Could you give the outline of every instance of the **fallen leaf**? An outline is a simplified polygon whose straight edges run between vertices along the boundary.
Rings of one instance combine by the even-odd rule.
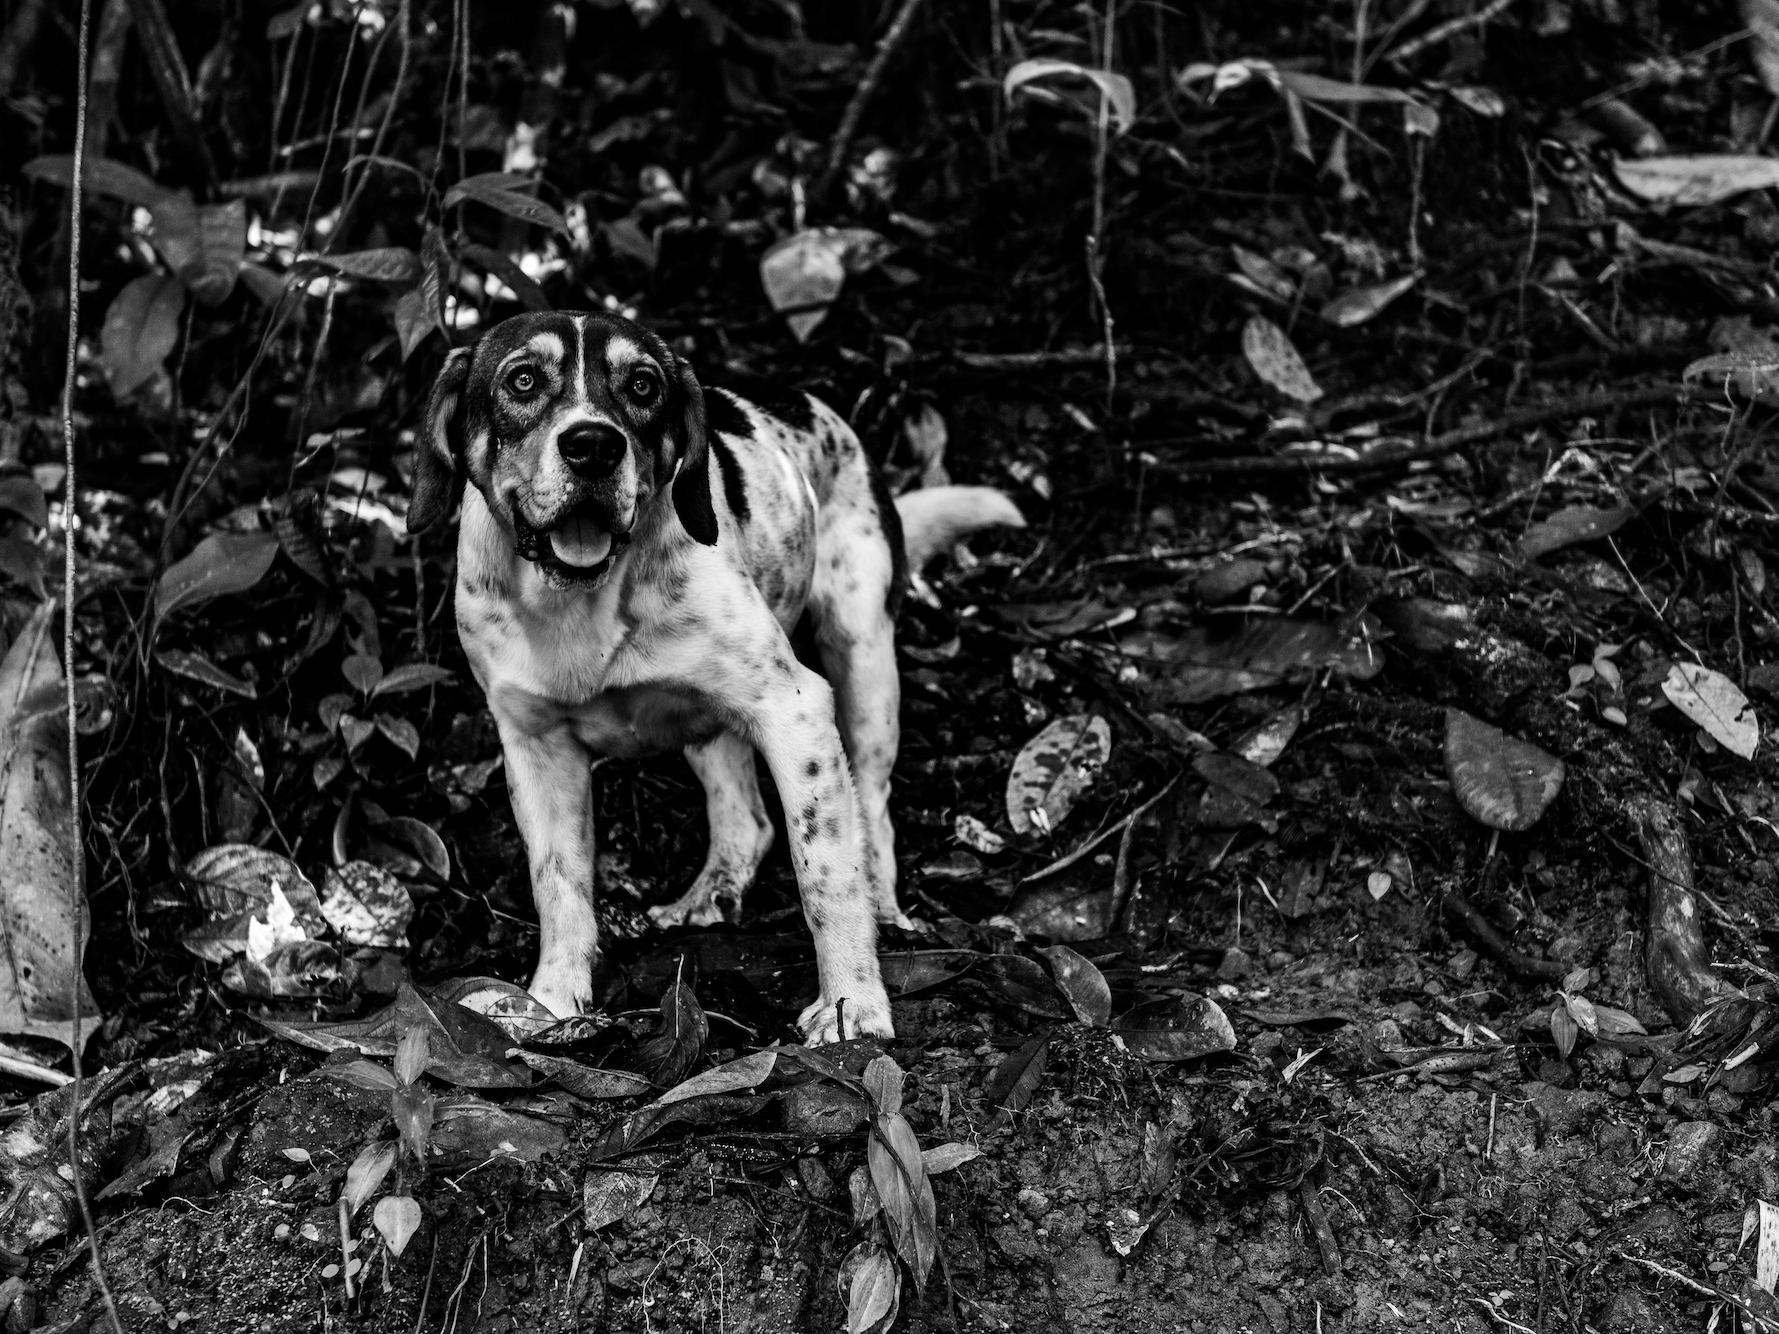
[[[490,977],[471,977],[447,980],[433,990],[438,999],[455,1003],[490,1019],[516,1041],[526,1040],[558,1023],[557,1017],[525,989],[513,983]],[[640,1076],[635,1076],[641,1087],[634,1091],[647,1092],[649,1085]]]
[[[404,981],[391,1004],[362,1019],[333,1022],[257,1020],[276,1035],[318,1051],[354,1050],[368,1056],[393,1058],[400,1039],[418,1023],[429,1028],[428,1073],[448,1083],[477,1088],[518,1088],[530,1084],[528,1071],[507,1065],[506,1054],[513,1040],[492,1021],[455,1003],[443,1001]]]
[[[1068,814],[1080,796],[1091,786],[1111,752],[1110,727],[1103,717],[1080,714],[1057,719],[1026,743],[1015,759],[1006,787],[1006,807],[1011,827],[1019,835],[1049,835]]]
[[[847,1305],[847,1334],[884,1334],[893,1324],[899,1311],[900,1275],[894,1255],[889,1249],[876,1242],[861,1242],[844,1258],[836,1280]]]
[[[357,946],[402,950],[407,948],[406,930],[415,910],[409,890],[389,872],[371,863],[355,860],[327,871],[320,907],[321,914],[346,943]]]
[[[929,1176],[936,1175],[953,1170],[965,1163],[983,1156],[976,1146],[953,1142],[923,1150],[922,1159]]]
[[[565,1057],[522,1050],[518,1057],[529,1067],[552,1078],[563,1088],[576,1096],[593,1100],[610,1100],[647,1095],[655,1086],[646,1076],[633,1072],[592,1067]]]
[[[1728,750],[1745,759],[1752,759],[1759,744],[1760,728],[1753,707],[1741,690],[1723,674],[1697,664],[1675,662],[1662,683],[1663,694],[1683,713]]]
[[[1236,1040],[1232,1025],[1220,1007],[1204,996],[1183,995],[1145,1002],[1117,1019],[1112,1026],[1133,1053],[1150,1062],[1176,1062],[1234,1049]]]
[[[847,274],[869,266],[882,246],[882,238],[868,229],[827,227],[802,230],[769,248],[759,262],[763,289],[775,311],[785,312],[788,326],[799,342],[805,341],[827,315],[827,308],[840,294]]]
[[[708,1035],[708,1021],[692,990],[677,981],[664,992],[660,1003],[661,1027],[657,1034],[639,1045],[635,1052],[635,1063],[641,1069],[650,1073],[655,1083],[672,1087],[698,1059]]]
[[[1320,313],[1323,320],[1338,327],[1353,327],[1369,322],[1417,283],[1420,276],[1411,274],[1391,281],[1354,288],[1338,294],[1324,305]]]
[[[1535,559],[1561,548],[1607,536],[1617,531],[1637,513],[1630,505],[1603,509],[1587,506],[1571,506],[1557,512],[1531,527],[1518,542],[1517,549],[1525,559]]]
[[[1100,970],[1093,962],[1067,946],[1059,944],[1037,951],[1050,961],[1057,985],[1081,1022],[1091,1027],[1105,1027],[1110,1020],[1111,996],[1109,985]]]
[[[83,1037],[91,1034],[102,1018],[80,973],[88,929],[87,916],[71,899],[70,887],[78,884],[69,853],[70,799],[62,673],[52,626],[58,603],[44,602],[36,608],[0,661],[0,928],[0,1032],[27,1034],[71,1044],[70,992],[77,992]]]
[[[1720,202],[1736,195],[1779,185],[1779,159],[1752,155],[1699,155],[1655,157],[1639,159],[1615,158],[1612,165],[1619,182],[1628,192],[1650,203],[1681,206],[1701,206]]]
[[[617,1170],[590,1172],[583,1183],[583,1204],[582,1227],[587,1232],[596,1232],[627,1217],[648,1200],[660,1179],[657,1172],[639,1173]]]
[[[1463,809],[1486,827],[1513,832],[1524,831],[1537,822],[1561,788],[1567,772],[1562,762],[1532,743],[1519,740],[1459,710],[1447,708],[1444,747],[1445,760],[1454,793]]]
[[[1382,670],[1385,658],[1381,647],[1373,641],[1367,620],[1350,630],[1320,622],[1275,617],[1251,619],[1232,632],[1196,629],[1176,638],[1146,632],[1126,638],[1119,647],[1128,657],[1164,668],[1167,676],[1157,684],[1157,693],[1173,704],[1198,704],[1230,694],[1301,683],[1325,668],[1357,680],[1369,679]]]
[[[935,1198],[912,1127],[899,1111],[875,1115],[867,1145],[867,1162],[872,1183],[882,1203],[883,1213],[894,1248],[914,1274],[917,1288],[922,1288],[937,1252],[938,1236]]]
[[[365,1146],[349,1167],[342,1195],[350,1214],[355,1214],[376,1192],[394,1165],[396,1157],[396,1145],[389,1140]]]
[[[991,855],[1004,851],[1005,840],[991,830],[979,818],[966,814],[959,814],[954,821],[954,834],[958,841],[979,852]]]
[[[1262,381],[1285,397],[1301,404],[1315,403],[1324,394],[1288,336],[1273,322],[1258,314],[1251,316],[1244,327],[1242,338],[1243,353],[1253,371]]]
[[[1046,1064],[1049,1036],[1047,1031],[1002,1058],[984,1089],[983,1097],[985,1104],[998,1108],[990,1124],[991,1130],[1003,1125],[1029,1104],[1041,1082]]]
[[[734,1093],[755,1088],[771,1074],[776,1064],[776,1054],[768,1049],[752,1053],[689,1078],[662,1094],[656,1104],[664,1105],[707,1094]]]

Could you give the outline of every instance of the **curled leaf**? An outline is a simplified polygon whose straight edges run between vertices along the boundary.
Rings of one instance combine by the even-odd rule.
[[[1061,77],[1088,80],[1100,91],[1120,133],[1129,129],[1136,121],[1135,87],[1127,76],[1085,66],[1066,60],[1041,58],[1021,61],[1008,71],[1003,82],[1003,94],[1010,98],[1017,89],[1035,81]]]
[[[1698,664],[1674,663],[1662,684],[1663,694],[1683,713],[1728,750],[1745,759],[1752,759],[1760,741],[1760,727],[1752,705],[1740,689],[1723,674]]]
[[[1566,772],[1564,764],[1534,744],[1514,738],[1460,710],[1447,709],[1444,753],[1455,796],[1468,814],[1490,828],[1516,832],[1530,828],[1541,817],[1562,786]]]

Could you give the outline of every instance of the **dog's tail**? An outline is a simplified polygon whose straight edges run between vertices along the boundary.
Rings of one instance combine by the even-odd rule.
[[[917,574],[928,562],[976,531],[995,526],[1026,527],[1022,513],[1008,496],[995,488],[974,486],[942,486],[908,492],[894,501],[901,522],[909,569]]]

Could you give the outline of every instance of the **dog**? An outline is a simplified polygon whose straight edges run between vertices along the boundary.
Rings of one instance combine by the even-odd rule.
[[[783,806],[796,879],[815,946],[818,994],[797,1021],[807,1044],[894,1033],[874,946],[878,922],[900,922],[888,794],[899,741],[899,681],[892,630],[907,571],[980,528],[1024,525],[1013,502],[993,488],[942,486],[891,501],[854,432],[829,406],[803,393],[762,404],[719,389],[705,395],[690,365],[644,327],[607,313],[534,312],[508,319],[448,356],[428,398],[415,460],[408,529],[424,533],[461,507],[455,599],[461,642],[499,728],[512,807],[526,847],[542,942],[530,994],[560,1018],[590,1007],[597,942],[591,763],[595,754],[629,757],[681,748],[706,791],[710,847],[702,870],[682,898],[651,913],[660,926],[733,921],[774,833],[759,791],[753,752],[763,755]],[[826,676],[799,664],[789,636],[807,613]]]

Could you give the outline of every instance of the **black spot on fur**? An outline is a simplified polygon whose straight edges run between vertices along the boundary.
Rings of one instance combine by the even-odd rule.
[[[806,776],[813,779],[818,776],[821,770],[820,760],[812,759],[806,764]]]
[[[759,392],[746,395],[761,409],[796,429],[802,431],[812,430],[815,420],[815,408],[813,400],[807,393],[797,390],[786,390],[779,388],[763,387]]]
[[[750,517],[750,507],[743,478],[737,458],[721,434],[711,434],[708,441],[709,448],[716,455],[722,476],[724,493],[730,511],[739,522],[746,523]],[[720,394],[711,396],[711,402],[727,402],[726,398]]]
[[[900,517],[881,471],[873,466],[870,470],[872,496],[892,558],[892,578],[886,597],[886,609],[892,620],[896,618],[909,584],[909,573],[904,533]]]
[[[752,421],[728,391],[716,390],[706,396],[705,405],[707,426],[711,432],[749,440],[753,435]]]

